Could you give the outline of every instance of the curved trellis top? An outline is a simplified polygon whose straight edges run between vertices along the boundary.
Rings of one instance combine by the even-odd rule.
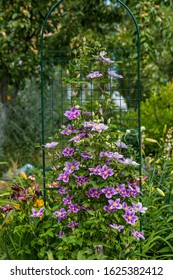
[[[138,59],[140,56],[140,37],[139,28],[136,20],[133,14],[129,8],[120,0],[117,0],[117,2],[121,4],[127,11],[130,15],[133,20],[134,23],[136,28],[137,34],[137,41],[138,55]],[[44,46],[44,34],[47,22],[47,21],[49,18],[51,14],[54,10],[55,8],[59,6],[60,3],[64,1],[65,0],[59,0],[49,11],[44,21],[41,35],[41,51],[43,50]]]

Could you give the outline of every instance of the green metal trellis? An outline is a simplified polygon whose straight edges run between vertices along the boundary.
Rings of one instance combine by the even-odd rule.
[[[45,19],[42,30],[41,39],[41,94],[42,116],[42,147],[43,169],[43,180],[44,200],[47,201],[47,191],[51,189],[51,188],[47,186],[47,171],[49,168],[49,163],[46,159],[44,146],[47,141],[48,143],[48,136],[54,133],[55,128],[63,123],[63,113],[66,107],[66,99],[64,99],[65,92],[71,91],[63,86],[62,79],[63,75],[65,75],[66,69],[65,65],[68,65],[68,63],[71,58],[71,50],[57,50],[45,49],[45,32],[48,20],[53,12],[60,4],[64,0],[59,0],[49,11]],[[123,69],[124,73],[126,70],[126,82],[125,86],[121,85],[119,89],[121,93],[125,95],[129,105],[128,109],[137,111],[137,118],[128,121],[133,124],[132,131],[137,131],[138,141],[137,146],[140,164],[141,162],[141,143],[140,120],[140,37],[138,25],[134,16],[130,9],[121,1],[117,0],[120,5],[125,8],[132,19],[136,29],[136,33],[137,37],[136,44],[133,50],[133,54],[130,58],[131,50],[115,48],[111,53],[111,54],[115,55],[118,60],[124,61],[125,57],[124,53],[128,53],[129,57],[128,63],[126,63],[128,69]],[[127,111],[122,108],[122,96],[118,96],[117,99],[120,105],[120,116],[123,111]],[[128,99],[128,94],[132,90],[134,93],[133,100]],[[135,62],[135,69],[131,69],[131,61]],[[141,178],[141,166],[138,173]],[[142,230],[142,223],[140,223],[140,230]],[[137,75],[136,79],[133,78]],[[120,127],[121,125],[121,119],[120,121]]]

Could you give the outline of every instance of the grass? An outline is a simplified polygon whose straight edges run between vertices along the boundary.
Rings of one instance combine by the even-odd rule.
[[[9,187],[10,183],[7,181],[0,180],[0,192],[5,190],[9,189]]]

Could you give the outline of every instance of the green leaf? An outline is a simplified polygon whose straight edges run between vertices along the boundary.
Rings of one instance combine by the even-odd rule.
[[[93,216],[95,216],[95,211],[91,210],[87,210],[87,214],[88,213]]]
[[[86,260],[85,256],[83,251],[79,251],[77,254],[77,260]]]
[[[167,221],[168,223],[173,220],[173,216],[169,217]]]
[[[171,247],[167,246],[158,251],[158,253],[163,253],[170,252],[170,248]]]
[[[48,260],[54,260],[53,254],[52,251],[51,252],[50,250],[46,252],[48,257]]]
[[[169,234],[165,239],[165,240],[169,240],[169,239],[173,238],[173,233]]]

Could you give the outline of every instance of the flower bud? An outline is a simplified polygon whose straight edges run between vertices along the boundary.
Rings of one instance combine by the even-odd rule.
[[[81,107],[79,105],[75,105],[75,108],[78,109]]]
[[[79,92],[75,92],[73,89],[71,96],[72,94],[72,97],[76,97],[78,93]]]
[[[129,129],[127,129],[126,132],[126,134],[131,134],[131,130]]]
[[[162,196],[165,196],[165,193],[159,188],[157,188],[158,193]]]
[[[141,128],[141,132],[145,131],[147,129],[143,126],[141,126],[140,130]]]

